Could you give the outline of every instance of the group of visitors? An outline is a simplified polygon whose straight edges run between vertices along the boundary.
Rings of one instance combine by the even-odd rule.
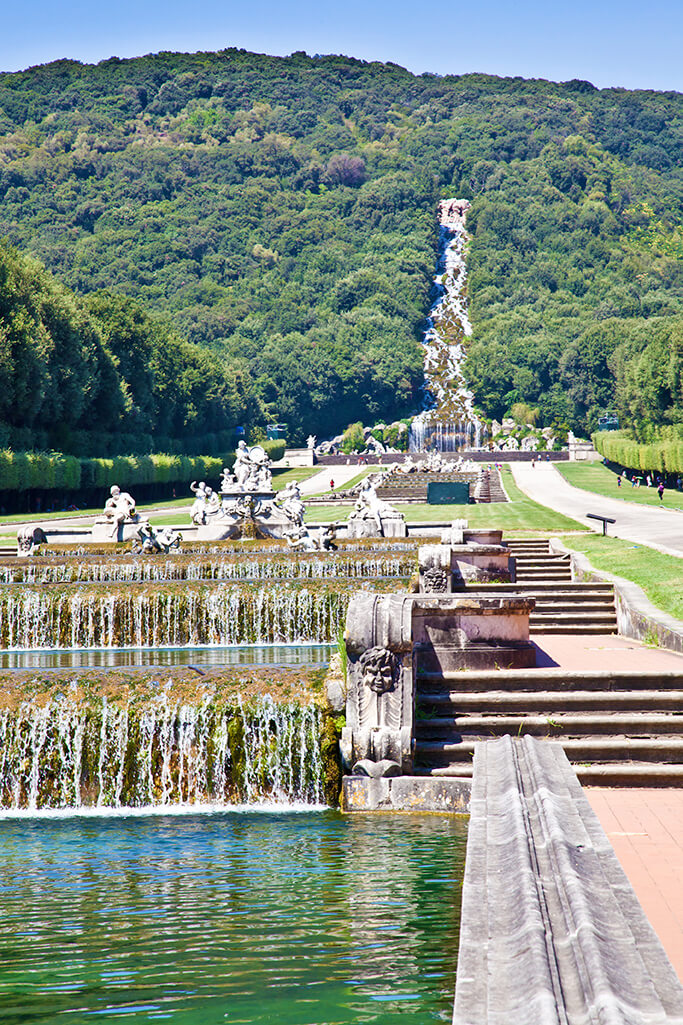
[[[660,477],[655,478],[648,474],[645,479],[646,487],[652,487],[656,484],[656,489],[660,500],[662,502],[665,488],[663,479]],[[643,478],[638,476],[634,473],[630,479],[628,474],[625,470],[623,473],[623,479],[631,484],[631,488],[640,488]],[[620,489],[622,485],[622,473],[617,474],[617,485]],[[681,478],[679,477],[677,482],[677,486],[680,491],[680,486]]]

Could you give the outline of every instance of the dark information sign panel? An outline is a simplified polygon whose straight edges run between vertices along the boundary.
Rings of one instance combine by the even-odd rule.
[[[469,484],[466,482],[445,482],[443,483],[431,482],[428,485],[428,492],[427,496],[428,504],[469,504]]]

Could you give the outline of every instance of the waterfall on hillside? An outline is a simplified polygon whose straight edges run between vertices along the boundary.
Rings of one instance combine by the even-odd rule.
[[[166,692],[126,704],[117,704],[104,697],[85,700],[59,692],[42,701],[23,702],[19,708],[0,711],[0,809],[79,808],[89,806],[104,808],[156,806],[257,803],[265,799],[281,803],[296,801],[319,804],[323,801],[324,773],[321,743],[323,717],[315,704],[277,703],[269,695],[220,701],[210,692],[193,702],[167,696]]]
[[[467,295],[465,249],[467,238],[465,222],[469,201],[453,198],[439,203],[439,255],[434,283],[436,297],[430,309],[424,338],[425,364],[424,410],[413,422],[410,433],[410,450],[416,452],[432,449],[449,452],[482,447],[487,436],[485,427],[473,413],[473,397],[463,376],[462,365],[466,355],[464,341],[472,332],[467,310]]]

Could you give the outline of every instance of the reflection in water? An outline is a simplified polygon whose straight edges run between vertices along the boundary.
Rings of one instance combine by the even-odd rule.
[[[14,650],[0,650],[0,669],[61,668],[157,666],[183,666],[190,665],[213,666],[275,666],[298,665],[322,666],[328,663],[333,646],[329,644],[255,644],[250,645],[179,647],[42,649]]]
[[[216,1022],[291,1025],[353,1025],[357,1023],[416,1025],[451,1018],[465,835],[464,823],[451,816],[342,816],[332,811],[308,814],[232,812],[207,816],[5,820],[0,841],[0,1020],[6,1025],[30,1022],[65,1023],[171,1020],[178,1025],[204,1025]]]

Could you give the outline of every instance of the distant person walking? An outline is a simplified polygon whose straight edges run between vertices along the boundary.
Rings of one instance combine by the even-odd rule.
[[[335,484],[334,479],[330,479],[330,490],[333,491],[334,491]]]
[[[663,499],[664,489],[664,485],[662,481],[660,481],[659,486],[658,484],[657,491],[661,502]]]

